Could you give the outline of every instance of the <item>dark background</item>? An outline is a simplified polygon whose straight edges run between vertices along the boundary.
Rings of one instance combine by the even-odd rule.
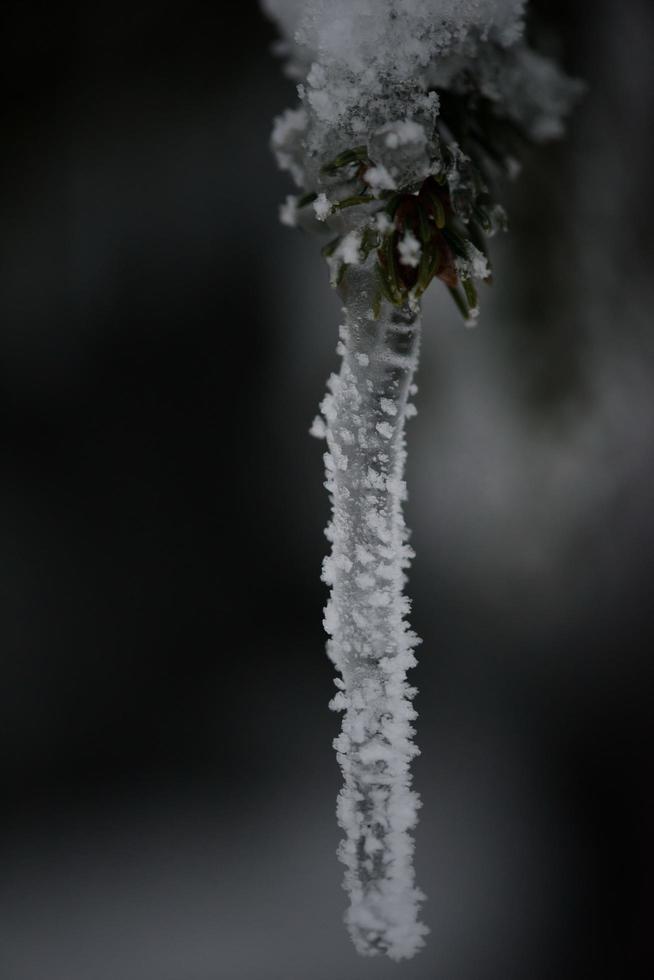
[[[653,10],[647,0],[539,3],[541,43],[590,86],[563,143],[529,154],[522,178],[506,191],[512,231],[492,244],[497,270],[477,331],[466,331],[438,288],[427,301],[417,418],[409,428],[409,522],[418,556],[411,577],[415,627],[424,639],[417,671],[420,757],[414,772],[424,803],[417,839],[417,879],[428,894],[429,946],[411,963],[359,960],[344,934],[334,805],[340,779],[331,747],[339,722],[326,708],[333,689],[321,631],[323,532],[328,514],[319,445],[306,434],[335,358],[339,310],[314,242],[277,224],[277,205],[291,189],[267,150],[272,117],[293,101],[293,89],[268,51],[275,33],[254,4],[100,3],[78,5],[7,3],[1,16],[3,131],[0,203],[0,709],[3,803],[0,863],[1,980],[317,980],[368,978],[483,980],[646,977],[651,969],[651,781],[654,365],[652,255]]]

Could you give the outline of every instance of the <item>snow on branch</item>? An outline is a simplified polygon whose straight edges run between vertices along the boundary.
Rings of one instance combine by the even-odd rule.
[[[365,256],[372,251],[378,256],[379,294],[397,306],[415,303],[435,277],[445,283],[468,324],[475,322],[478,309],[476,284],[491,277],[486,240],[507,224],[498,196],[499,181],[517,175],[524,144],[559,137],[563,118],[582,91],[581,84],[563,75],[554,63],[528,47],[524,37],[524,0],[266,0],[263,6],[279,25],[284,37],[281,47],[290,74],[298,81],[299,104],[277,118],[271,140],[280,167],[290,173],[301,193],[287,200],[281,213],[284,223],[304,225],[342,238],[356,229]],[[407,248],[416,260],[407,262]]]

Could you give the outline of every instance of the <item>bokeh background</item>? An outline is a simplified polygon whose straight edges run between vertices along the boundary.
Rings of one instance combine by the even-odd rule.
[[[291,189],[267,150],[271,121],[294,97],[269,49],[275,34],[252,0],[238,4],[161,2],[46,4],[9,0],[1,16],[3,126],[0,245],[0,747],[3,795],[0,848],[0,976],[5,980],[496,980],[651,976],[652,812],[647,806],[651,777],[654,417],[653,232],[654,10],[647,0],[538,0],[532,30],[589,89],[562,143],[530,154],[521,180],[506,190],[512,233],[493,243],[496,273],[477,331],[467,331],[436,287],[427,300],[417,419],[409,424],[408,515],[417,554],[411,577],[415,627],[424,639],[417,671],[420,756],[414,774],[424,802],[415,856],[432,932],[426,950],[409,964],[358,959],[344,933],[334,803],[340,780],[331,746],[339,720],[326,709],[334,687],[321,632],[323,531],[328,515],[319,445],[306,434],[335,358],[339,309],[314,242],[277,224],[277,205]]]

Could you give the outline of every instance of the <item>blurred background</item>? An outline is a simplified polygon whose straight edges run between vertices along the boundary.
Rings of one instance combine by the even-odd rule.
[[[1,15],[3,123],[0,246],[0,749],[4,795],[0,844],[0,976],[5,980],[524,980],[650,976],[652,812],[646,807],[651,776],[654,417],[653,232],[654,10],[647,0],[537,0],[540,44],[589,85],[563,143],[535,151],[506,195],[512,232],[492,243],[496,272],[477,331],[464,330],[448,297],[434,286],[426,303],[417,419],[409,424],[408,517],[417,554],[409,585],[419,634],[417,787],[424,800],[415,859],[431,935],[424,953],[407,964],[357,958],[345,933],[334,805],[340,779],[331,745],[340,721],[326,709],[334,687],[320,628],[325,591],[318,578],[328,511],[319,445],[307,433],[335,356],[339,308],[316,243],[277,224],[277,206],[291,189],[267,149],[272,117],[295,99],[269,49],[275,34],[254,3],[95,3],[72,5],[7,2]]]

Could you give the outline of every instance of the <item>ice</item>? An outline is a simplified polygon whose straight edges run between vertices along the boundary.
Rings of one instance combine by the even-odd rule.
[[[341,371],[330,378],[328,396],[322,401],[323,423],[330,452],[326,456],[332,505],[330,532],[332,551],[323,564],[323,579],[332,591],[325,612],[329,655],[341,674],[338,692],[329,707],[343,713],[342,730],[334,744],[345,782],[337,804],[338,821],[345,835],[338,854],[346,867],[345,884],[351,898],[346,920],[357,951],[365,955],[384,953],[397,960],[413,956],[423,945],[428,928],[418,919],[424,896],[415,884],[411,835],[420,801],[411,788],[410,762],[419,752],[413,742],[415,712],[410,701],[416,691],[406,683],[406,672],[416,663],[411,649],[419,642],[405,620],[410,605],[403,593],[405,570],[411,557],[401,508],[407,492],[403,477],[405,455],[403,430],[409,389],[417,361],[418,321],[395,320],[388,307],[376,324],[348,309],[346,323],[340,328]],[[397,353],[397,338],[403,337],[402,355]],[[344,456],[349,461],[344,469],[336,462]],[[353,442],[342,436],[357,433]]]

